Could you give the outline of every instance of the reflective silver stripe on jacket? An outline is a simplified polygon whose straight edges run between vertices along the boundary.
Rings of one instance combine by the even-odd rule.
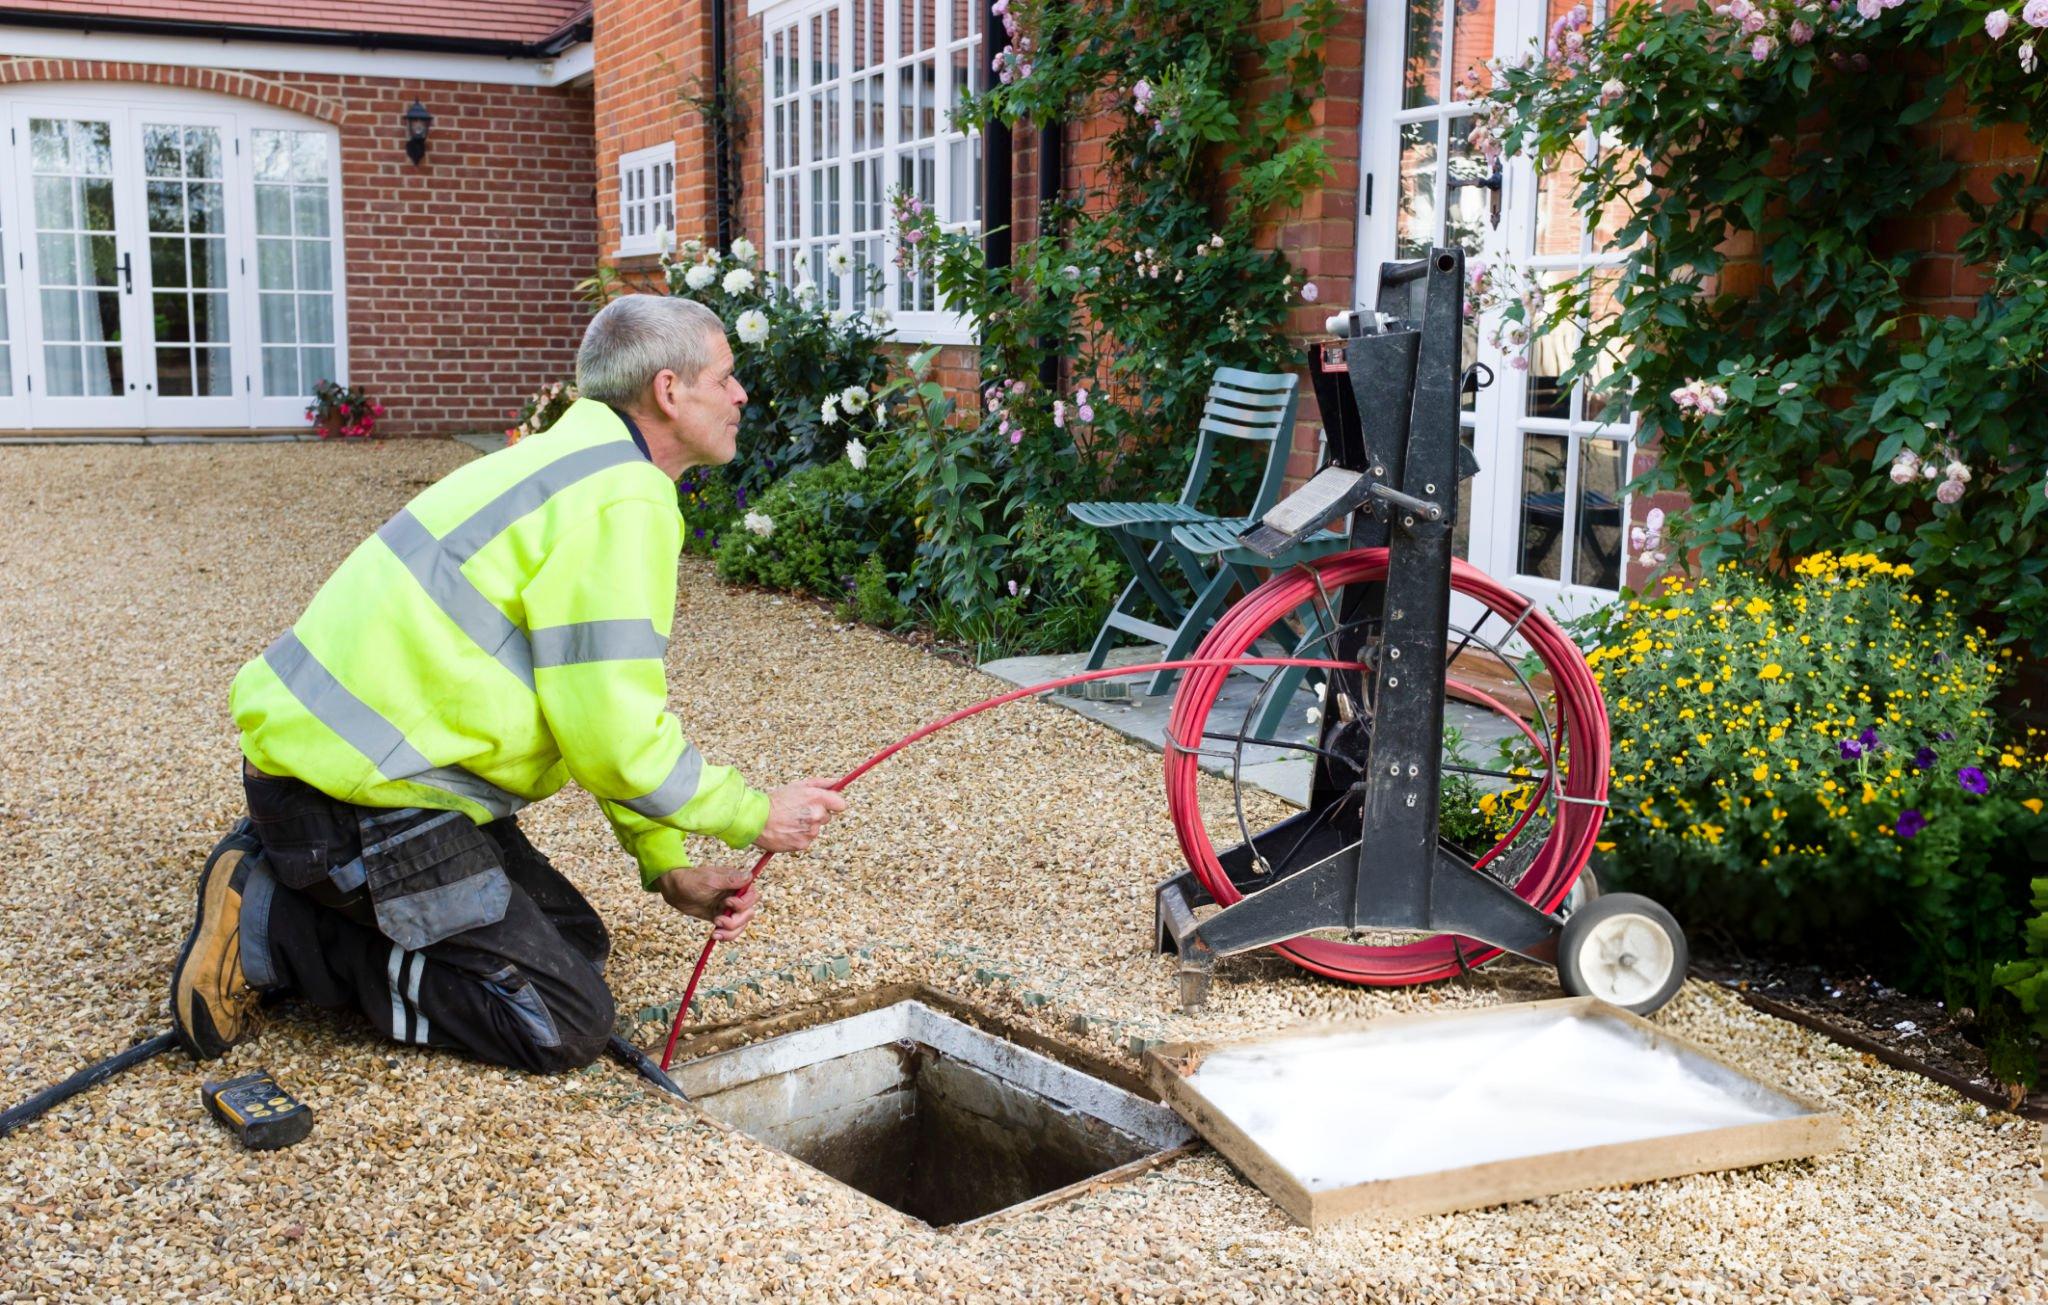
[[[661,821],[673,816],[693,797],[698,786],[704,759],[693,744],[688,744],[684,749],[669,774],[655,790],[640,797],[622,801],[621,805],[652,820]]]
[[[586,663],[663,658],[668,643],[649,619],[630,618],[586,622],[535,629],[530,632],[533,666],[544,668]]]
[[[514,522],[543,506],[554,495],[601,471],[642,458],[632,442],[609,441],[565,455],[529,474],[477,510],[442,537],[437,538],[407,509],[402,509],[376,533],[433,600],[470,639],[533,690],[533,654],[517,626],[461,572],[462,566]]]
[[[292,630],[288,630],[266,649],[262,656],[286,688],[307,711],[367,759],[386,779],[410,782],[475,802],[499,819],[527,806],[526,800],[458,767],[436,767],[407,741],[400,730],[356,696],[310,653]]]

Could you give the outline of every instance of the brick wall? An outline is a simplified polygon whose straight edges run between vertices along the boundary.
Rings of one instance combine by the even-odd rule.
[[[315,117],[339,128],[350,376],[387,405],[381,434],[410,435],[501,429],[526,392],[571,370],[583,315],[565,291],[590,269],[595,243],[591,98],[587,88],[512,88],[469,83],[242,72],[43,59],[0,59],[0,82],[130,82],[180,86],[246,99]],[[435,114],[428,155],[418,168],[404,156],[401,116],[415,98]]]

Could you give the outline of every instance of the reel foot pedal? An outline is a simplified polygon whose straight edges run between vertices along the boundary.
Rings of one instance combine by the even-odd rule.
[[[260,1070],[225,1081],[202,1083],[201,1100],[210,1114],[236,1135],[245,1148],[261,1151],[279,1149],[295,1144],[309,1134],[313,1121],[312,1111],[275,1080],[267,1070]]]

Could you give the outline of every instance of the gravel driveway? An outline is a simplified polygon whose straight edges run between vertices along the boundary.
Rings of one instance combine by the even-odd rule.
[[[195,1067],[168,1056],[76,1101],[0,1146],[0,1300],[85,1299],[964,1299],[2044,1299],[2040,1131],[1761,1015],[1695,982],[1659,1018],[1733,1059],[1848,1113],[1852,1147],[1830,1158],[1309,1236],[1207,1151],[1060,1206],[958,1233],[931,1232],[652,1092],[614,1064],[543,1080],[375,1041],[354,1021],[300,1011],[213,1069],[271,1068],[318,1112],[310,1139],[273,1156],[244,1153],[199,1108]],[[189,917],[192,874],[241,801],[226,693],[233,671],[289,622],[335,563],[416,489],[474,455],[441,443],[0,449],[0,886],[0,1101],[11,1102],[164,1024],[165,975]],[[921,979],[1056,1037],[1129,1060],[1144,1039],[1241,1033],[1315,1019],[1552,994],[1547,974],[1530,966],[1490,967],[1467,981],[1409,992],[1340,988],[1267,960],[1227,966],[1208,1010],[1187,1019],[1172,1004],[1171,963],[1148,954],[1149,889],[1173,856],[1156,759],[1068,712],[1027,703],[983,716],[908,753],[854,789],[854,810],[810,856],[777,861],[762,920],[713,962],[706,1018],[745,1018],[890,982]],[[726,590],[687,563],[670,667],[673,704],[702,750],[764,784],[842,770],[920,722],[998,691],[996,682],[793,602]],[[610,920],[623,1031],[646,1044],[660,1029],[636,1016],[677,996],[702,934],[644,892],[590,800],[568,789],[528,815],[527,828]]]

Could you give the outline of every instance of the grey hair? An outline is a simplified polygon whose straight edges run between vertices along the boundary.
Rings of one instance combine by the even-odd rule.
[[[586,397],[624,407],[638,400],[661,370],[670,369],[692,384],[713,358],[712,339],[724,335],[725,325],[711,309],[693,300],[653,294],[629,294],[613,300],[595,315],[586,330],[577,358],[576,377],[579,392]]]

